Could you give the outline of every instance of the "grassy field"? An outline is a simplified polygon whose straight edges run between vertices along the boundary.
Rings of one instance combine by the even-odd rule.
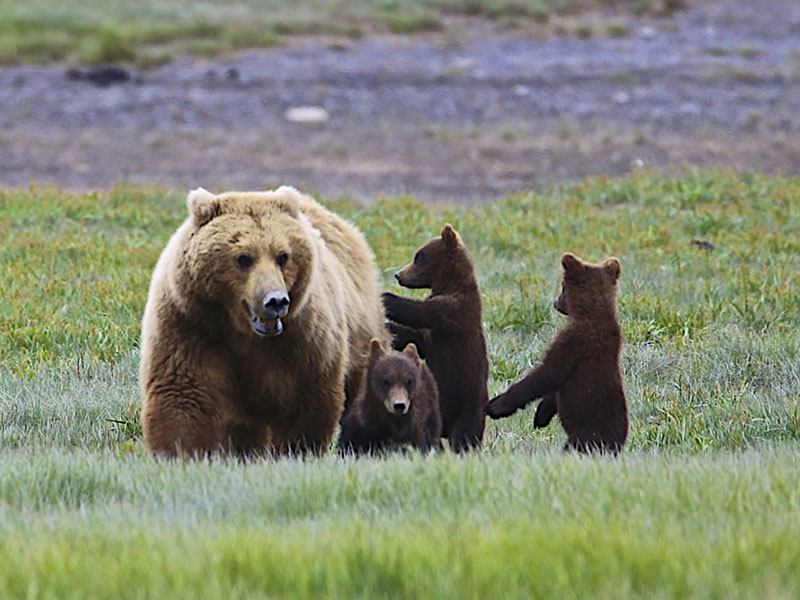
[[[446,220],[455,224],[473,253],[482,286],[491,363],[491,392],[498,392],[533,364],[563,319],[550,307],[558,288],[560,254],[567,249],[591,261],[616,254],[623,264],[619,308],[626,339],[622,363],[631,411],[631,442],[619,460],[562,455],[563,434],[556,422],[545,431],[533,431],[531,410],[489,426],[484,452],[464,457],[407,455],[354,461],[330,455],[321,459],[173,464],[151,460],[143,450],[137,418],[136,346],[149,275],[161,248],[184,215],[184,193],[121,187],[108,192],[70,194],[51,188],[0,192],[0,478],[0,597],[51,598],[447,597],[660,598],[797,598],[800,589],[800,180],[747,174],[688,172],[666,178],[644,173],[619,181],[603,180],[514,197],[472,209],[424,206],[409,198],[383,200],[364,208],[342,199],[325,202],[363,228],[391,290],[391,275]],[[693,238],[714,243],[711,252],[690,244]]]
[[[676,0],[303,0],[236,0],[232,2],[172,0],[149,1],[131,0],[111,0],[102,3],[67,0],[56,3],[45,0],[0,0],[0,63],[68,61],[88,63],[127,62],[149,67],[169,61],[177,54],[212,55],[239,48],[264,47],[278,44],[284,36],[300,34],[319,34],[356,37],[371,33],[408,33],[443,29],[449,15],[470,15],[499,20],[508,25],[528,21],[547,22],[552,15],[575,14],[586,10],[611,9],[615,11],[637,13],[669,10]]]

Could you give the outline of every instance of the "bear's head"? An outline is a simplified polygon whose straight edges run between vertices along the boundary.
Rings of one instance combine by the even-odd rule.
[[[473,269],[472,262],[466,249],[458,233],[450,224],[445,224],[440,236],[429,241],[416,252],[412,262],[407,265],[395,274],[398,283],[404,287],[411,288],[429,288],[437,292],[445,292],[449,289],[461,286],[466,278],[471,276]]]
[[[560,295],[554,303],[555,308],[560,312],[571,317],[593,317],[604,314],[614,314],[616,307],[617,283],[621,270],[621,266],[618,258],[609,258],[599,264],[587,263],[570,253],[566,253],[561,257],[561,262],[564,272]]]
[[[379,400],[383,408],[391,415],[404,415],[409,412],[415,391],[419,384],[421,360],[416,347],[413,343],[408,344],[402,352],[392,351],[387,351],[377,339],[372,339],[368,367],[367,384],[371,393],[370,396]]]
[[[317,232],[300,212],[300,193],[289,187],[282,187],[274,191],[249,193],[233,192],[217,195],[200,188],[189,193],[187,200],[189,215],[189,236],[178,271],[181,275],[181,290],[190,302],[197,302],[209,310],[226,310],[232,326],[241,332],[261,336],[275,336],[283,331],[283,322],[301,309],[315,265]]]

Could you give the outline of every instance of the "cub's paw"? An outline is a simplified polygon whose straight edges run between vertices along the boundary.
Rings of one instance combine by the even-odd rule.
[[[511,403],[506,395],[502,394],[492,399],[486,406],[485,409],[486,414],[493,419],[497,419],[509,416],[516,412],[517,408]]]
[[[400,351],[404,350],[408,343],[417,341],[413,335],[414,330],[399,324],[393,321],[387,321],[385,324],[385,328],[390,334],[392,342],[392,348],[395,350]],[[418,346],[418,351],[422,350]],[[420,354],[421,357],[425,357]]]
[[[402,300],[402,298],[392,293],[388,292],[384,292],[382,295],[382,302],[388,319],[393,320],[393,315]]]

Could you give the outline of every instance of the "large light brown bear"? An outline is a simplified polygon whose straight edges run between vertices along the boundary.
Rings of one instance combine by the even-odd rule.
[[[152,453],[200,455],[229,450],[245,455],[262,452],[307,451],[318,453],[327,450],[347,397],[355,397],[366,369],[372,337],[388,342],[374,258],[361,232],[290,186],[267,192],[213,194],[201,188],[188,194],[189,217],[174,234],[155,267],[143,320],[140,374],[144,402],[141,416],[145,441]]]

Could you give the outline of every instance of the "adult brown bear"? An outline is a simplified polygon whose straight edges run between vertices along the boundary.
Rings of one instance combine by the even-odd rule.
[[[201,455],[228,450],[243,454],[288,450],[322,452],[328,447],[347,397],[355,397],[365,371],[372,337],[387,341],[374,257],[362,235],[354,227],[289,186],[274,191],[215,195],[201,188],[188,194],[189,216],[173,236],[161,256],[153,274],[142,329],[140,380],[144,401],[141,417],[146,445],[153,453]]]

